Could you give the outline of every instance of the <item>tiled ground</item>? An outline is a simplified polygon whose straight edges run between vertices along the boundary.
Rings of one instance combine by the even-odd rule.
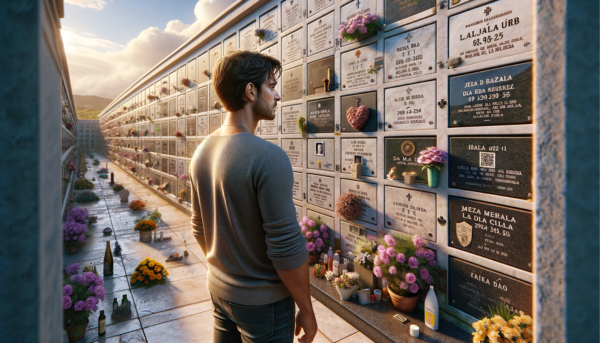
[[[106,298],[100,305],[107,317],[107,333],[103,338],[97,335],[97,319],[99,312],[92,314],[83,342],[135,343],[140,342],[212,342],[212,308],[206,280],[207,266],[204,255],[189,231],[189,217],[153,193],[127,173],[116,167],[104,157],[96,155],[103,167],[107,162],[110,171],[115,173],[115,181],[124,185],[130,192],[129,201],[138,198],[144,200],[150,209],[159,209],[166,223],[165,234],[172,237],[171,241],[143,243],[139,241],[139,234],[133,231],[133,222],[143,214],[130,210],[125,203],[121,203],[118,195],[109,185],[109,180],[97,178],[97,169],[88,158],[87,179],[96,178],[94,190],[100,197],[99,201],[74,205],[89,209],[90,215],[98,215],[98,222],[91,226],[86,245],[75,255],[64,255],[64,264],[69,265],[73,263],[94,264],[101,276],[106,241],[110,241],[112,249],[116,240],[122,246],[122,257],[114,256],[114,276],[105,278]],[[372,342],[357,330],[319,302],[312,299],[319,326],[319,332],[314,342],[321,343],[339,342],[346,343]],[[161,260],[171,273],[166,285],[161,285],[148,289],[130,289],[129,278],[138,264],[145,256]],[[134,305],[132,317],[115,322],[110,315],[113,298],[118,298],[119,303],[125,293]],[[167,257],[174,252],[182,253],[185,248],[191,254],[182,261],[164,263]],[[115,234],[107,237],[103,236],[102,229],[111,226]],[[184,243],[181,233],[187,233]],[[68,342],[65,332],[64,341]]]

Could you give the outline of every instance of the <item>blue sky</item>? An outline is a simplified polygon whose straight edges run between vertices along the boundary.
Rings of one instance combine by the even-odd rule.
[[[96,95],[112,99],[118,95],[128,86],[171,52],[205,27],[218,14],[234,2],[234,0],[77,0],[65,0],[65,17],[61,21],[62,26],[61,33],[66,51],[73,92],[80,95]]]

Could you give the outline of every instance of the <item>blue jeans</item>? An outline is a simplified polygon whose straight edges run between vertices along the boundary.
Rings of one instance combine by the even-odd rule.
[[[214,333],[213,342],[217,343],[231,343],[238,342],[248,343],[293,342],[295,325],[295,305],[294,300],[291,295],[284,299],[274,303],[264,305],[254,306],[243,305],[230,302],[211,294],[214,309],[213,313],[214,321]]]

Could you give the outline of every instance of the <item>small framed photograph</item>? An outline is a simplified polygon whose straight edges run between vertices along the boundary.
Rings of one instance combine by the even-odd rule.
[[[358,155],[355,155],[354,158],[354,163],[357,164],[362,164],[362,156]]]
[[[316,142],[315,145],[315,155],[318,156],[324,156],[324,142],[322,141],[320,142]]]

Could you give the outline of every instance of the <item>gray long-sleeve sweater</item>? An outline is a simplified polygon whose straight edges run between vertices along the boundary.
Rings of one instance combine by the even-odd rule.
[[[222,299],[245,305],[263,305],[284,299],[290,294],[275,270],[297,269],[307,261],[307,250],[296,217],[292,196],[293,174],[288,157],[281,148],[248,132],[225,136],[208,136],[196,150],[190,166],[190,176],[192,184],[192,230],[199,244],[206,248],[209,268],[208,283],[210,292]]]

